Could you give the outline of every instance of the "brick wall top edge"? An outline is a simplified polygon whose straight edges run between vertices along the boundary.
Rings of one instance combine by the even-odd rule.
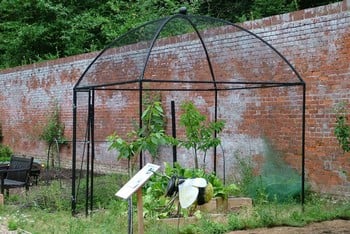
[[[29,70],[45,67],[46,67],[63,64],[68,64],[76,61],[80,61],[95,58],[98,54],[100,52],[92,52],[90,53],[80,54],[62,58],[40,62],[32,64],[14,67],[1,70],[0,69],[0,74],[5,74],[12,73]]]
[[[272,16],[256,20],[244,22],[240,24],[245,28],[250,29],[261,28],[279,24],[296,21],[312,18],[328,15],[337,14],[350,10],[350,0],[342,0],[344,1],[331,4],[318,7],[305,9],[293,12],[277,15]]]

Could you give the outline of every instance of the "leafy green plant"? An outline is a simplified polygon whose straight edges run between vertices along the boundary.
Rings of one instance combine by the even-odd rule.
[[[55,103],[52,111],[48,118],[47,123],[44,127],[41,134],[39,135],[40,140],[44,140],[48,145],[50,145],[54,143],[58,143],[60,145],[65,144],[67,141],[64,136],[64,125],[60,120],[60,108],[58,103]]]
[[[30,207],[45,210],[49,212],[64,210],[70,210],[71,206],[69,200],[69,187],[61,185],[59,181],[53,181],[50,186],[46,186],[41,188],[37,187],[32,188],[30,193],[29,193],[23,198],[21,202],[25,204],[26,207]]]
[[[0,162],[8,162],[10,159],[13,153],[12,149],[8,146],[1,144],[0,145]]]
[[[224,121],[208,122],[206,120],[206,116],[200,113],[196,106],[191,102],[189,101],[182,103],[181,108],[184,113],[180,117],[180,125],[186,128],[185,129],[186,139],[179,141],[179,145],[183,146],[187,149],[192,149],[194,154],[194,164],[196,169],[200,168],[199,167],[199,159],[198,152],[201,151],[203,152],[203,165],[205,165],[205,162],[207,151],[211,148],[217,147],[222,141],[217,137],[213,137],[215,133],[219,133],[223,130],[225,123]]]
[[[221,179],[212,172],[213,173],[206,173],[203,169],[187,168],[182,167],[179,163],[175,163],[173,167],[169,163],[165,163],[165,167],[164,172],[167,177],[170,177],[174,175],[185,178],[205,178],[208,182],[212,184],[214,191],[214,197],[219,197],[226,198],[231,195],[237,195],[239,191],[239,189],[237,185],[233,183],[232,184],[224,185]]]
[[[144,211],[145,217],[150,218],[164,218],[168,217],[171,213],[175,212],[175,208],[168,206],[170,200],[168,197],[164,196],[169,178],[165,175],[158,174],[152,177],[146,184],[143,189],[144,190],[143,194],[143,199]]]
[[[164,130],[165,126],[165,118],[163,108],[161,102],[162,98],[160,92],[155,92],[147,91],[143,93],[143,104],[146,108],[142,116],[143,125],[143,129],[142,134],[146,135],[152,132],[156,132]]]
[[[109,142],[109,150],[113,149],[119,151],[118,159],[123,158],[128,159],[129,174],[131,175],[131,170],[130,172],[131,165],[130,165],[132,157],[138,154],[142,151],[148,151],[154,159],[158,154],[158,150],[161,145],[170,144],[176,144],[176,140],[166,134],[164,128],[164,114],[161,102],[159,101],[155,101],[148,104],[148,105],[142,114],[141,119],[144,124],[142,128],[137,129],[127,133],[127,138],[126,140],[121,137],[115,133],[107,137],[107,139]]]
[[[1,141],[3,137],[2,130],[2,125],[0,121],[0,139]]]
[[[349,152],[350,150],[350,126],[348,122],[348,116],[349,114],[347,110],[347,103],[345,102],[341,102],[336,106],[335,110],[336,116],[336,124],[334,129],[334,133],[340,145],[344,152]]]
[[[8,228],[10,231],[14,231],[18,229],[18,220],[17,220],[13,218],[12,218],[8,220]]]
[[[239,192],[239,188],[234,184],[224,185],[221,179],[217,177],[214,173],[205,173],[203,169],[187,168],[182,167],[179,163],[175,163],[173,166],[168,163],[164,163],[164,174],[156,174],[156,176],[151,177],[144,187],[144,205],[146,216],[162,218],[168,217],[172,217],[177,208],[170,205],[170,198],[164,196],[170,178],[175,175],[180,178],[205,178],[213,187],[214,192],[212,197],[219,197],[226,198],[232,195],[237,195]],[[181,211],[186,213],[186,210]],[[156,203],[153,201],[157,201]]]
[[[39,134],[39,139],[44,141],[47,143],[48,147],[48,162],[47,169],[49,166],[49,159],[51,156],[51,166],[54,167],[55,165],[55,152],[57,152],[57,157],[59,157],[59,150],[61,146],[67,143],[67,139],[64,136],[64,124],[61,122],[60,117],[60,109],[59,105],[56,100],[52,106],[52,108],[51,112],[48,116],[47,122],[44,126],[40,135]]]

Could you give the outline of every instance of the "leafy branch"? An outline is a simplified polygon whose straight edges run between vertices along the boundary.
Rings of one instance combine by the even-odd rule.
[[[336,114],[336,123],[334,131],[335,136],[336,136],[338,141],[344,152],[350,152],[350,126],[348,122],[348,118],[347,103],[345,102],[341,102],[336,106],[335,110]]]

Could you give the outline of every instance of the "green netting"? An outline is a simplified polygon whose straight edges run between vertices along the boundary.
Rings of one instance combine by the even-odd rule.
[[[251,197],[255,199],[259,199],[263,198],[269,201],[274,201],[281,202],[288,201],[291,199],[299,199],[300,197],[302,187],[301,184],[301,176],[296,170],[286,163],[283,159],[283,155],[272,148],[272,145],[266,144],[265,150],[264,161],[263,165],[261,169],[260,175],[254,177],[248,187],[247,191]]]

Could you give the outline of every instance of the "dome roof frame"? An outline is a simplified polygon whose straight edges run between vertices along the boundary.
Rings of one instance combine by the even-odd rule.
[[[73,172],[72,179],[72,213],[75,214],[76,204],[76,188],[75,183],[77,159],[77,153],[76,149],[77,139],[77,96],[79,92],[88,93],[89,98],[87,99],[89,109],[88,114],[87,137],[85,140],[88,148],[87,153],[87,177],[91,176],[90,184],[93,180],[94,162],[94,99],[95,91],[102,90],[111,90],[126,91],[133,90],[139,92],[139,125],[142,126],[141,116],[143,107],[142,104],[142,92],[147,91],[194,91],[215,92],[215,122],[217,119],[217,93],[224,90],[260,89],[265,88],[281,87],[302,86],[303,91],[302,98],[302,118],[301,149],[302,163],[301,167],[302,187],[302,204],[304,204],[305,196],[305,108],[306,84],[300,75],[294,67],[276,48],[259,36],[251,31],[246,29],[239,25],[231,23],[227,21],[206,16],[195,16],[181,13],[171,16],[148,22],[138,27],[133,29],[116,39],[103,49],[91,62],[73,87],[73,113],[72,168]],[[232,80],[218,79],[218,74],[212,60],[219,60],[219,58],[212,59],[211,53],[209,48],[214,48],[215,41],[206,41],[205,33],[212,30],[215,32],[217,26],[220,33],[225,32],[226,28],[233,27],[234,31],[229,33],[243,33],[238,38],[247,36],[249,40],[256,40],[260,47],[268,48],[272,53],[280,61],[275,64],[284,64],[284,69],[291,73],[292,80],[284,80],[280,78],[276,80],[244,80],[244,77],[236,80]],[[175,39],[183,37],[192,39],[193,35],[197,36],[197,42],[202,47],[202,51],[208,68],[209,77],[205,80],[188,79],[182,80],[178,77],[167,79],[154,79],[149,74],[148,70],[151,58],[155,50],[160,50],[165,43],[157,44],[159,40]],[[99,80],[99,75],[107,59],[113,60],[113,55],[118,56],[118,53],[130,54],[134,57],[136,53],[142,54],[141,63],[135,66],[135,72],[125,79],[121,80],[116,79],[111,81],[107,80]],[[172,27],[168,27],[172,22],[177,20],[188,23],[191,28],[183,33],[179,27],[179,32],[171,32]],[[123,75],[115,77],[123,77],[124,74],[128,74],[124,67],[122,66],[103,77],[112,77],[121,70]],[[200,23],[207,21],[214,23],[204,30],[200,27],[206,27]],[[90,208],[92,211],[92,204],[93,190],[91,187],[90,202]],[[122,64],[127,56],[119,59],[115,64]],[[214,171],[216,172],[216,151],[215,149]],[[142,153],[139,161],[141,169],[142,167]],[[152,33],[142,35],[142,34],[148,30]],[[171,26],[177,27],[181,24],[175,24]],[[280,65],[272,65],[275,69]],[[88,212],[88,207],[86,204],[86,215]],[[108,51],[117,51],[115,54]],[[167,31],[162,34],[165,27]],[[152,84],[152,86],[148,86],[144,84]],[[136,47],[136,51],[133,55],[133,52]],[[217,61],[213,62],[217,65]],[[88,194],[86,198],[88,201]]]

